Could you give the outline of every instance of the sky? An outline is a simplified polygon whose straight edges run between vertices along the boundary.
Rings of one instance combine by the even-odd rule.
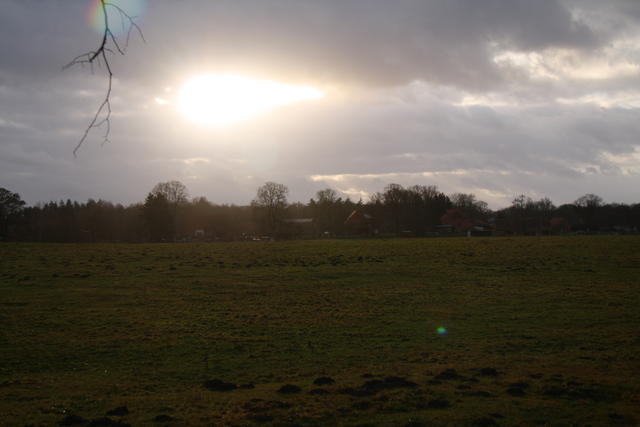
[[[495,209],[507,206],[520,193],[536,199],[548,197],[557,204],[572,202],[585,193],[597,193],[607,202],[640,202],[640,2],[633,0],[351,0],[110,0],[135,17],[146,41],[131,33],[126,55],[110,55],[113,78],[111,126],[108,143],[103,143],[104,129],[93,129],[75,157],[72,152],[102,101],[108,84],[104,67],[62,67],[77,55],[97,48],[101,39],[100,16],[95,13],[96,0],[3,0],[0,15],[0,186],[19,193],[29,205],[50,200],[99,198],[125,204],[142,201],[156,183],[177,179],[185,184],[193,197],[203,196],[215,203],[249,204],[264,181],[276,181],[290,187],[290,201],[308,201],[318,190],[329,187],[356,201],[382,190],[388,183],[434,185],[446,193],[472,193]],[[315,89],[323,94],[322,98],[301,100],[225,124],[203,123],[184,113],[180,103],[186,82],[203,75],[229,75]],[[207,96],[216,98],[222,112],[245,100],[232,85],[225,97],[208,88]],[[115,35],[123,45],[127,34],[115,13],[111,20]]]

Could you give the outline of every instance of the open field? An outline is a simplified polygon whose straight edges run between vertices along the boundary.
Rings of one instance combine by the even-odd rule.
[[[636,236],[577,236],[571,237],[312,241],[275,243],[116,245],[1,244],[0,253],[0,425],[50,425],[84,420],[121,425],[244,425],[248,424],[305,425],[622,425],[640,422],[640,238]]]

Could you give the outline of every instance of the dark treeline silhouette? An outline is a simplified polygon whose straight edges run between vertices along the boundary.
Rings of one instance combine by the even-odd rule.
[[[307,204],[287,202],[288,188],[282,184],[267,182],[257,190],[256,198],[248,205],[241,206],[212,203],[203,197],[190,198],[186,187],[177,180],[157,184],[147,195],[143,202],[125,206],[101,200],[89,199],[85,204],[70,200],[27,206],[18,194],[0,187],[0,240],[50,242],[162,242],[199,240],[206,241],[260,240],[302,238],[365,236],[501,235],[523,234],[528,235],[574,233],[634,233],[640,231],[640,204],[605,204],[599,196],[587,194],[570,204],[556,206],[547,198],[534,200],[524,195],[516,197],[510,206],[494,211],[472,194],[444,194],[435,187],[418,185],[406,187],[396,184],[388,184],[382,192],[374,193],[368,202],[356,202],[340,197],[334,189],[320,190]]]

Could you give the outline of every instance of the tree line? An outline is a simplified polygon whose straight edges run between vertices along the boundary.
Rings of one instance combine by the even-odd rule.
[[[458,193],[446,195],[435,186],[388,184],[383,190],[372,195],[367,202],[350,200],[339,196],[338,192],[329,188],[319,191],[306,203],[288,201],[289,189],[283,184],[268,182],[258,188],[255,197],[249,205],[242,206],[212,203],[204,197],[190,198],[187,188],[180,181],[168,181],[155,185],[142,202],[125,206],[107,201],[90,199],[84,203],[68,200],[27,206],[19,194],[0,187],[0,241],[72,242],[161,242],[197,240],[246,240],[361,236],[421,236],[451,234],[536,234],[610,232],[638,232],[640,228],[640,203],[632,204],[606,203],[597,195],[587,194],[570,203],[557,206],[548,198],[534,200],[524,195],[517,196],[508,207],[493,211],[473,194]]]

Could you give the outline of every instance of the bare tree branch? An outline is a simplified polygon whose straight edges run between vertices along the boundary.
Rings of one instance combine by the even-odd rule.
[[[64,66],[63,71],[78,64],[82,67],[89,65],[93,74],[95,62],[100,68],[103,63],[107,72],[108,84],[104,99],[103,100],[73,151],[74,158],[87,138],[92,129],[105,126],[105,133],[101,144],[109,143],[109,137],[111,126],[111,94],[112,90],[113,74],[108,55],[117,53],[124,55],[128,47],[131,34],[133,30],[137,31],[141,39],[146,42],[143,34],[140,28],[135,22],[135,18],[127,14],[123,9],[107,0],[100,0],[100,4],[104,18],[104,30],[102,36],[101,42],[96,50],[87,52],[77,56]],[[128,24],[127,37],[124,45],[122,48],[116,36],[112,32],[108,16],[108,8],[112,8],[117,11],[120,17],[123,28]],[[115,49],[109,47],[109,44],[113,45]]]

